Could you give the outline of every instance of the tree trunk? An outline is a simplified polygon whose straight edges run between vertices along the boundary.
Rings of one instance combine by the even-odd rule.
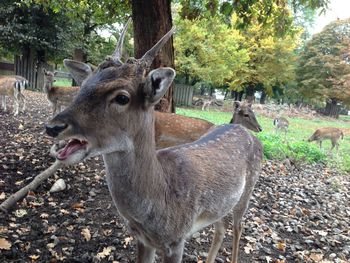
[[[41,90],[43,86],[43,79],[42,68],[46,66],[46,69],[51,70],[46,63],[46,53],[44,50],[38,51],[28,46],[23,48],[21,56],[15,56],[15,74],[25,77],[29,82],[30,88],[34,90]]]
[[[246,88],[246,100],[250,103],[254,102],[255,98],[254,94],[255,92],[255,88],[254,90],[255,85],[253,84],[248,84],[248,86]]]
[[[339,104],[338,106],[338,101],[335,99],[328,99],[327,102],[326,106],[324,110],[324,114],[327,116],[333,117],[335,118],[339,118],[340,109],[341,109]]]
[[[132,0],[132,14],[134,30],[134,48],[135,58],[140,58],[164,35],[172,28],[171,4],[171,0],[150,0],[146,1],[140,0]],[[172,39],[167,42],[153,62],[152,68],[156,68],[162,66],[166,66],[174,68],[174,52]],[[173,96],[174,83],[163,97],[168,100],[169,104],[168,112],[175,112],[175,106]]]
[[[267,95],[264,89],[261,94],[260,100],[260,104],[265,104],[266,99]]]

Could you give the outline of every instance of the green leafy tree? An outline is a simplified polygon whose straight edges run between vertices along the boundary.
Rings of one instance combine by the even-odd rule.
[[[216,86],[224,85],[227,81],[237,74],[236,71],[242,71],[242,68],[246,67],[246,63],[249,59],[246,50],[240,48],[240,44],[244,39],[237,30],[231,28],[221,21],[217,16],[211,19],[202,18],[193,20],[183,19],[176,19],[177,33],[175,39],[176,68],[180,75],[184,75],[186,79],[186,83],[189,84],[190,78],[201,80]]]
[[[50,10],[44,10],[43,6],[36,4],[28,6],[24,5],[20,0],[4,0],[0,7],[0,44],[7,55],[10,53],[15,55],[15,65],[16,73],[28,78],[33,88],[39,88],[42,84],[37,78],[36,72],[50,59],[66,56],[69,48],[69,41],[74,31],[66,31],[65,28],[70,27],[70,22],[63,13],[55,13]]]
[[[338,117],[340,108],[339,102],[348,102],[349,86],[345,84],[347,77],[350,73],[350,63],[348,52],[350,44],[350,19],[335,21],[326,26],[321,32],[315,35],[307,45],[305,49],[301,54],[297,73],[299,86],[301,94],[308,98],[316,98],[326,100],[326,107],[324,113],[329,116]]]

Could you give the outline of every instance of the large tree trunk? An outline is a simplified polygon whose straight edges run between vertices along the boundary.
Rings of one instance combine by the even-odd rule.
[[[30,88],[34,90],[41,90],[43,86],[43,79],[42,68],[44,67],[49,70],[52,70],[46,63],[46,53],[44,50],[38,51],[33,48],[27,47],[23,48],[21,56],[15,56],[15,74],[25,77],[29,82]]]
[[[324,114],[327,116],[333,117],[335,118],[339,118],[340,109],[341,109],[339,104],[338,106],[338,101],[335,99],[328,99],[327,102],[326,106],[324,110]]]
[[[146,1],[142,0],[132,0],[132,14],[134,30],[134,44],[135,58],[140,58],[164,35],[172,28],[171,4],[171,0],[150,0]],[[174,52],[172,39],[167,42],[153,62],[152,68],[156,68],[162,66],[168,66],[174,68]],[[168,112],[175,112],[175,106],[173,98],[173,93],[174,83],[165,95],[164,97],[168,100],[169,103]]]

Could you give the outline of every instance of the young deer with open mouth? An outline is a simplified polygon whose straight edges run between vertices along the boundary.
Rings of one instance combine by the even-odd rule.
[[[120,214],[126,221],[132,234],[136,236],[138,244],[137,262],[150,263],[154,261],[155,251],[161,253],[164,262],[171,263],[181,262],[185,240],[195,232],[211,224],[215,226],[214,240],[206,262],[213,262],[221,245],[228,222],[233,217],[233,262],[237,262],[242,217],[247,208],[255,184],[259,175],[262,157],[262,144],[244,128],[239,125],[225,125],[217,127],[195,142],[156,151],[154,127],[154,106],[163,96],[175,77],[175,70],[165,67],[149,71],[152,62],[157,53],[173,34],[173,28],[140,59],[128,59],[124,64],[120,60],[122,38],[118,44],[114,56],[105,61],[92,73],[83,77],[84,81],[78,94],[71,105],[52,119],[46,127],[48,135],[69,141],[62,150],[57,152],[57,158],[66,163],[77,163],[91,156],[102,155],[106,167],[108,187],[113,200]],[[65,64],[73,74],[82,76],[84,72],[90,72],[89,65],[65,59]]]

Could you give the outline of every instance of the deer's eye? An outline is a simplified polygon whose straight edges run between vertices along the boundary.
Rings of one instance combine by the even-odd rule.
[[[117,103],[121,105],[127,105],[125,104],[129,103],[130,100],[128,96],[124,95],[118,95],[113,99],[112,103],[113,102]]]

